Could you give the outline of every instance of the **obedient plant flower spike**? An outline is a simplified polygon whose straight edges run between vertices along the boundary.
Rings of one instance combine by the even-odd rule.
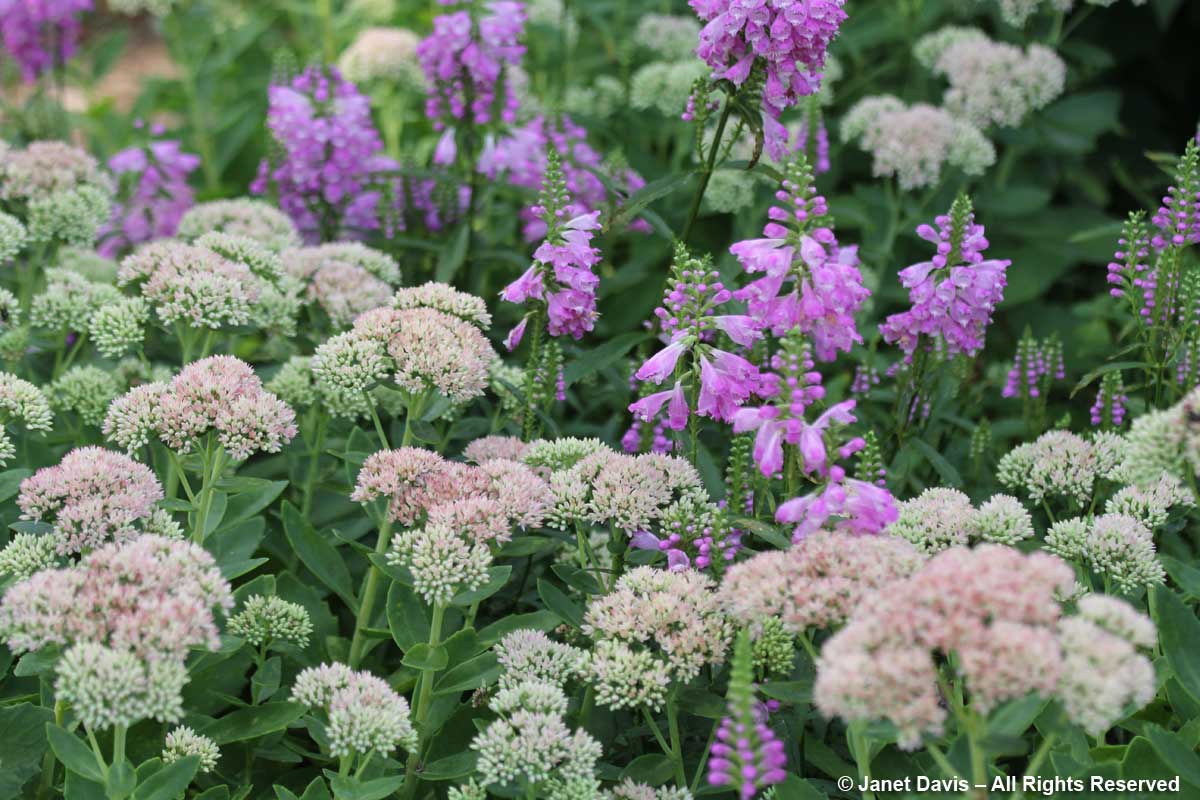
[[[543,322],[550,336],[570,335],[575,339],[592,330],[598,315],[596,308],[596,291],[599,281],[592,269],[600,262],[601,252],[591,244],[593,232],[599,229],[599,212],[584,213],[574,204],[568,191],[559,154],[552,150],[547,153],[546,171],[538,205],[533,209],[546,225],[546,239],[534,254],[534,262],[523,275],[504,289],[500,295],[506,302],[531,304],[532,308],[504,340],[510,352],[519,345],[531,324],[529,352],[525,370],[524,391],[527,406],[523,415],[523,436],[527,441],[537,437],[536,395],[547,396],[549,383],[557,380],[558,374],[543,352]]]
[[[108,167],[123,185],[111,219],[99,233],[100,243],[99,252],[114,258],[121,250],[146,241],[174,236],[183,215],[194,204],[194,193],[188,183],[188,176],[200,166],[200,158],[194,154],[183,152],[179,141],[156,139],[147,145],[131,147],[114,154],[108,161]],[[153,126],[156,137],[162,131],[158,126]]]
[[[0,20],[0,38],[4,43],[5,55],[16,63],[25,82],[31,84],[48,71],[61,69],[75,52],[82,28],[81,15],[93,9],[93,0],[65,0],[53,3],[13,3],[6,5],[3,16]]]
[[[1170,246],[1180,247],[1200,244],[1200,144],[1193,138],[1187,142],[1184,154],[1180,158],[1176,167],[1173,184],[1169,188],[1152,220],[1157,229],[1152,241],[1155,248],[1160,250]]]
[[[732,787],[742,800],[752,800],[760,790],[783,781],[786,777],[784,743],[767,724],[770,712],[779,708],[778,700],[759,701],[756,696],[756,687],[753,681],[752,648],[749,634],[744,629],[737,636],[731,661],[729,685],[726,694],[728,713],[720,722],[708,762],[708,780],[711,785]]]

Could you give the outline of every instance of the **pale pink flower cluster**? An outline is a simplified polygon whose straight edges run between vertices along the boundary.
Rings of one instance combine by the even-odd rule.
[[[491,327],[492,319],[484,300],[478,296],[460,291],[447,284],[431,281],[416,287],[407,287],[397,290],[391,302],[393,307],[402,310],[420,308],[431,308],[474,324],[485,331]]]
[[[430,520],[478,533],[480,539],[508,540],[511,526],[538,527],[548,512],[552,500],[549,485],[530,468],[517,462],[500,459],[489,460],[477,466],[447,461],[435,453],[416,447],[372,453],[363,464],[351,500],[364,503],[383,498],[388,501],[388,517],[408,527],[427,516]]]
[[[560,686],[574,678],[584,677],[589,660],[587,651],[552,640],[543,632],[530,629],[520,629],[508,634],[494,646],[496,657],[503,670],[499,683],[501,689],[529,681],[553,683]]]
[[[308,285],[308,299],[319,304],[336,327],[346,327],[361,313],[387,304],[392,294],[392,287],[400,281],[400,269],[395,260],[389,255],[356,242],[338,242],[323,245],[285,250],[281,255],[283,265],[288,274]]]
[[[984,544],[974,549],[954,548],[938,554],[913,576],[866,598],[845,627],[825,644],[819,660],[813,700],[823,715],[852,721],[889,720],[899,729],[899,745],[909,750],[918,746],[923,733],[941,734],[947,713],[938,691],[938,663],[954,653],[958,679],[964,679],[971,707],[984,714],[1003,702],[1035,692],[1052,697],[1062,671],[1062,658],[1056,630],[1062,612],[1057,598],[1072,591],[1075,581],[1074,571],[1058,558],[1038,552],[1027,555],[1003,545]]]
[[[240,461],[257,452],[277,452],[297,434],[295,415],[291,408],[263,388],[262,382],[248,364],[232,356],[213,356],[188,365],[169,383],[151,383],[135,388],[112,403],[103,427],[106,437],[130,451],[145,446],[152,435],[177,452],[189,452],[198,440],[212,433],[229,456]]]
[[[123,260],[118,275],[118,284],[122,286],[137,286],[165,324],[179,323],[192,327],[215,329],[248,324],[252,308],[261,295],[261,281],[247,266],[204,247],[173,241],[158,241],[143,246]]]
[[[701,488],[700,476],[686,459],[658,454],[624,455],[603,447],[583,456],[569,466],[552,472],[549,480],[555,505],[549,516],[555,527],[573,529],[575,522],[581,520],[630,532],[647,529],[662,518],[667,508],[683,494]]]
[[[292,689],[292,700],[323,710],[327,720],[326,732],[331,756],[341,757],[376,752],[385,755],[400,747],[412,752],[418,744],[417,734],[410,720],[410,709],[407,700],[392,689],[387,682],[367,672],[356,672],[339,662],[306,669],[297,675]]]
[[[420,396],[435,391],[459,405],[481,395],[488,384],[491,364],[496,356],[494,349],[476,326],[458,317],[433,308],[418,307],[406,309],[377,308],[360,315],[349,332],[331,338],[317,349],[313,362],[313,369],[319,384],[335,393],[356,396],[388,378],[411,396]]]
[[[503,460],[520,461],[530,446],[517,437],[492,435],[477,439],[468,444],[464,450],[464,456],[468,461],[478,464],[493,460]]]
[[[796,636],[811,630],[838,627],[850,616],[866,596],[914,573],[924,562],[924,556],[905,540],[891,536],[857,536],[821,530],[787,550],[766,551],[730,568],[723,578],[719,592],[720,601],[729,616],[758,633],[766,620],[779,619],[786,630]]]
[[[144,534],[130,541],[106,544],[83,558],[77,565],[62,569],[41,571],[11,587],[0,603],[0,635],[14,652],[35,651],[47,646],[91,642],[130,652],[147,661],[185,658],[190,648],[218,649],[220,641],[213,608],[228,612],[233,603],[230,585],[221,575],[212,556],[196,544]]]
[[[17,503],[22,519],[51,522],[55,529],[58,553],[64,555],[94,549],[109,540],[121,541],[138,534],[137,523],[150,517],[163,496],[162,487],[150,469],[124,455],[98,447],[85,447],[70,451],[57,466],[43,468],[21,482]]]
[[[1078,602],[1078,616],[1062,620],[1058,627],[1064,656],[1063,667],[1058,693],[1069,718],[1094,737],[1100,737],[1114,724],[1125,716],[1125,708],[1141,708],[1154,699],[1157,689],[1156,671],[1149,658],[1138,650],[1152,648],[1157,640],[1157,632],[1152,621],[1121,600],[1103,595],[1087,595]]]
[[[733,628],[722,609],[713,580],[694,570],[668,571],[645,566],[633,569],[618,580],[613,591],[592,601],[587,610],[582,630],[595,641],[608,643],[606,648],[598,648],[594,654],[592,676],[600,696],[609,698],[605,703],[619,709],[624,704],[618,698],[630,696],[622,684],[643,681],[646,675],[658,675],[658,685],[641,698],[648,706],[658,707],[670,682],[687,682],[696,676],[704,665],[723,663]],[[638,654],[646,660],[649,670],[638,671]]]

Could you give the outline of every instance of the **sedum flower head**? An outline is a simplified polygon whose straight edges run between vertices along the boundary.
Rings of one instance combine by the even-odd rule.
[[[144,660],[131,651],[111,648],[97,642],[81,642],[68,648],[57,663],[56,698],[70,704],[73,712],[90,731],[101,731],[115,726],[128,727],[144,719],[152,719],[162,722],[177,722],[183,715],[182,690],[189,678],[182,659],[169,658]]]
[[[936,74],[945,77],[949,84],[943,102],[948,111],[982,129],[992,125],[1017,127],[1030,112],[1044,107],[1061,95],[1065,84],[1066,66],[1058,55],[1046,47],[1034,44],[1024,50],[1014,45],[993,41],[978,29],[950,27],[928,35],[919,40],[915,48],[918,59]]]
[[[730,568],[720,584],[719,599],[728,616],[748,626],[758,639],[770,621],[779,620],[784,630],[793,635],[840,626],[853,612],[866,596],[910,575],[926,561],[919,549],[895,535],[857,536],[846,533],[818,531],[786,550],[764,552]]]
[[[247,324],[250,320],[251,308],[261,295],[261,284],[252,271],[242,263],[232,261],[209,249],[174,241],[158,241],[143,246],[122,261],[117,281],[123,286],[136,286],[146,300],[152,304],[159,319],[166,324],[180,323],[192,327],[216,329]]]
[[[9,214],[0,212],[0,265],[4,265],[12,259],[23,250],[28,240],[28,232],[23,224],[15,217]]]
[[[917,498],[901,503],[899,517],[887,529],[888,533],[902,538],[910,542],[923,552],[930,554],[968,543],[975,511],[967,495],[956,489],[938,487],[924,490]]]
[[[77,272],[61,268],[47,271],[47,285],[45,290],[33,298],[30,308],[29,320],[32,325],[50,330],[57,334],[63,331],[86,331],[91,317],[99,306],[120,300],[121,294],[114,286],[92,281]]]
[[[0,372],[0,467],[6,465],[8,460],[16,456],[16,449],[5,427],[10,423],[19,422],[28,430],[47,432],[51,429],[53,417],[46,395],[34,385],[9,373]]]
[[[177,452],[189,452],[196,441],[211,432],[230,457],[239,462],[258,452],[277,452],[297,434],[294,412],[276,396],[264,390],[261,381],[248,364],[231,356],[213,356],[188,365],[168,384],[152,383],[137,387],[112,403],[103,427],[106,437],[131,451],[145,445],[152,435]]]
[[[438,454],[418,448],[402,448],[394,450],[376,452],[365,460],[357,478],[356,486],[349,498],[355,502],[366,503],[379,499],[388,500],[388,518],[407,526],[413,524],[433,506],[454,498],[456,494],[451,467]]]
[[[255,647],[280,643],[288,643],[301,648],[307,646],[313,627],[309,614],[303,606],[274,596],[254,595],[246,600],[241,611],[229,619],[228,630],[233,634],[241,637]]]
[[[332,264],[349,265],[360,269],[386,283],[394,285],[400,282],[401,274],[399,265],[391,255],[357,242],[335,242],[314,246],[295,248],[284,251],[282,255],[283,264],[288,273],[302,280],[310,280],[324,268]]]
[[[17,533],[0,552],[0,576],[19,581],[23,581],[39,571],[57,566],[58,537],[51,534],[39,534]]]
[[[118,382],[110,371],[91,365],[72,367],[49,385],[46,393],[52,408],[61,414],[74,413],[84,425],[99,427],[103,422],[110,404],[121,392]]]
[[[166,736],[162,759],[166,765],[190,756],[198,756],[200,761],[199,772],[204,773],[215,771],[220,755],[219,748],[211,738],[198,734],[191,727],[181,726],[170,731]]]
[[[141,524],[154,514],[156,503],[164,497],[162,487],[150,469],[122,454],[96,447],[85,447],[70,451],[57,466],[43,468],[21,482],[17,502],[22,519],[53,523],[58,554],[73,554],[92,550],[109,541],[121,541],[137,536]]]
[[[1056,430],[1044,434],[1034,442],[1021,445],[1013,449],[1001,459],[997,469],[997,477],[1000,483],[1010,488],[1023,490],[1034,504],[1049,499],[1071,500],[1084,507],[1091,497],[1098,474],[1103,465],[1095,447],[1085,439],[1068,431]]]
[[[416,60],[416,49],[419,39],[411,30],[394,27],[372,27],[361,30],[354,41],[340,56],[337,63],[341,72],[348,80],[358,84],[382,81],[402,87],[420,87],[424,81]]]
[[[567,704],[565,694],[554,684],[528,682],[500,691],[490,706],[501,716],[476,736],[470,747],[478,753],[477,771],[484,786],[525,785],[540,797],[563,798],[580,795],[560,794],[565,787],[581,783],[590,784],[593,796],[598,786],[594,775],[596,763],[601,754],[601,745],[583,729],[571,732],[563,719]]]
[[[522,461],[544,475],[568,470],[588,456],[601,451],[614,452],[598,438],[585,438],[565,437],[552,440],[537,440],[530,443],[523,456]]]
[[[89,318],[87,330],[98,351],[107,358],[118,358],[132,351],[140,350],[144,339],[146,326],[149,320],[150,307],[145,300],[139,297],[124,297],[101,306]]]
[[[392,547],[387,556],[388,562],[408,568],[413,577],[413,589],[431,605],[446,606],[459,592],[476,590],[487,582],[492,556],[489,546],[444,524],[429,523],[424,528],[399,532],[393,540]]]
[[[38,650],[45,646],[89,642],[103,643],[117,650],[128,650],[148,661],[182,659],[191,648],[218,649],[219,639],[213,608],[227,611],[232,605],[232,593],[210,554],[192,543],[145,534],[129,541],[105,544],[84,557],[77,565],[63,569],[42,571],[13,586],[0,602],[0,635],[14,652]]]
[[[199,204],[188,211],[179,222],[178,236],[187,241],[193,241],[210,232],[222,232],[250,238],[277,252],[300,245],[299,234],[288,216],[266,202],[244,198],[242,199],[213,201]]]
[[[692,800],[692,793],[687,789],[667,786],[655,788],[646,784],[635,782],[630,778],[626,778],[619,784],[604,792],[601,796],[602,800]]]
[[[550,683],[560,686],[573,679],[585,676],[588,664],[588,652],[578,648],[551,640],[544,632],[522,628],[507,634],[494,647],[497,660],[503,669],[500,679],[501,689],[530,681]]]
[[[80,188],[91,188],[111,194],[112,181],[92,156],[84,150],[59,141],[36,141],[21,149],[0,151],[0,200],[16,203],[29,204]]]
[[[919,745],[923,733],[940,734],[947,714],[937,690],[938,663],[953,652],[958,673],[966,682],[973,707],[984,714],[1001,703],[1036,691],[1047,697],[1052,696],[1063,668],[1056,628],[1062,611],[1056,598],[1071,591],[1075,576],[1069,565],[1045,553],[1024,554],[1003,545],[984,544],[972,549],[957,547],[937,554],[912,576],[866,598],[845,627],[825,643],[818,661],[813,700],[823,715],[853,721],[888,720],[899,729],[899,746],[910,750]]]
[[[307,356],[293,356],[281,365],[276,373],[264,386],[266,390],[279,397],[281,401],[294,409],[303,409],[314,405],[318,400],[318,393],[312,371],[312,358]]]
[[[492,435],[479,438],[473,441],[464,448],[464,455],[467,460],[476,464],[482,464],[488,461],[497,460],[506,460],[520,462],[528,451],[529,445],[517,437]]]
[[[399,330],[386,345],[395,366],[394,380],[398,386],[413,395],[436,391],[457,405],[482,395],[488,384],[491,362],[496,357],[492,346],[475,325],[449,314],[429,308],[417,308],[399,312]]]
[[[338,757],[375,752],[387,755],[399,747],[411,752],[417,746],[417,734],[411,723],[408,702],[381,679],[366,672],[355,672],[345,665],[334,663],[306,669],[296,676],[291,699],[322,710],[328,719],[327,731],[331,755]]]
[[[1035,534],[1031,515],[1017,499],[1008,495],[998,494],[986,501],[973,515],[970,520],[971,535],[973,539],[1014,546],[1023,540],[1030,538]]]
[[[1069,718],[1093,737],[1100,737],[1114,724],[1125,717],[1127,709],[1139,709],[1153,699],[1157,690],[1157,679],[1153,664],[1138,648],[1152,648],[1157,638],[1154,623],[1121,600],[1102,595],[1088,595],[1079,601],[1079,615],[1063,619],[1059,624],[1059,634],[1063,655],[1063,672],[1057,691]]]
[[[1152,531],[1168,522],[1172,508],[1179,507],[1189,508],[1195,505],[1192,495],[1176,476],[1165,473],[1159,475],[1157,480],[1144,486],[1130,485],[1122,488],[1107,501],[1105,507],[1105,514],[1119,514],[1135,518]]]
[[[1099,573],[1111,579],[1123,592],[1134,592],[1140,587],[1163,583],[1165,577],[1164,567],[1158,562],[1152,532],[1137,519],[1120,514],[1106,514],[1096,518],[1091,525],[1084,548],[1084,555],[1090,565]]]
[[[392,306],[398,309],[431,308],[474,324],[484,330],[490,328],[492,319],[484,300],[477,296],[460,291],[446,284],[432,281],[416,287],[398,289],[391,301]]]
[[[110,217],[112,208],[111,195],[103,189],[92,186],[81,186],[56,192],[48,196],[30,200],[26,222],[30,241],[44,243],[56,241],[74,246],[90,246],[95,242],[98,232]]]
[[[621,577],[611,593],[593,600],[586,611],[583,632],[597,641],[614,641],[632,650],[652,653],[652,660],[662,664],[671,680],[685,682],[694,677],[704,665],[723,663],[731,632],[730,624],[722,610],[711,579],[696,571],[669,572],[649,567],[637,567]],[[593,661],[593,677],[599,691],[604,683],[603,670]],[[606,693],[614,687],[604,687]]]
[[[945,167],[954,167],[969,175],[980,175],[996,161],[995,147],[977,127],[945,110],[920,102],[909,107],[893,96],[874,96],[861,99],[842,119],[841,136],[844,142],[855,141],[873,157],[873,172],[876,177],[895,177],[903,190],[911,190],[937,185]]]
[[[676,61],[688,60],[692,57],[700,32],[700,26],[694,18],[655,13],[648,13],[640,16],[633,34],[633,43],[640,48],[666,59]]]

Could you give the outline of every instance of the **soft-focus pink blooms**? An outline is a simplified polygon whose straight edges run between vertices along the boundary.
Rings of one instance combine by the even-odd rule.
[[[96,447],[85,447],[70,451],[57,466],[43,468],[21,482],[17,503],[22,519],[53,522],[60,554],[78,553],[95,548],[110,540],[122,541],[139,533],[134,523],[150,517],[163,494],[162,487],[150,469],[122,454]]]
[[[682,336],[673,341],[644,363],[638,370],[634,376],[639,380],[660,384],[673,374],[679,359],[687,349]]]
[[[893,496],[886,489],[855,479],[828,482],[824,488],[807,495],[784,502],[776,509],[776,521],[795,525],[793,541],[799,542],[833,520],[832,528],[858,534],[874,534],[881,531],[898,517],[898,506]]]
[[[669,403],[668,408],[668,427],[674,430],[682,430],[686,428],[689,415],[689,410],[685,394],[680,382],[676,382],[672,389],[648,395],[630,406],[630,410],[634,417],[644,422],[649,422],[657,416],[664,405]]]
[[[529,321],[529,316],[523,318],[519,323],[510,330],[504,341],[505,348],[510,352],[514,351],[518,347],[524,336],[525,331]]]
[[[145,660],[183,658],[192,647],[218,648],[221,642],[212,609],[227,611],[234,605],[231,590],[210,554],[196,544],[144,534],[130,541],[106,544],[85,556],[78,565],[64,569],[42,571],[10,588],[0,604],[0,635],[14,652],[38,650],[45,646],[92,642],[132,651]]]

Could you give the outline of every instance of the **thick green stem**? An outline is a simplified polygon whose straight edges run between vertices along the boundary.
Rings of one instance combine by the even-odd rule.
[[[224,468],[225,456],[224,449],[219,444],[213,452],[210,441],[206,446],[204,456],[202,479],[202,484],[199,496],[199,507],[196,515],[192,538],[198,544],[202,544],[207,535],[207,528],[217,481],[218,481]]]
[[[118,766],[124,763],[125,759],[127,727],[121,725],[114,726],[114,744],[113,765]]]
[[[39,800],[53,796],[54,778],[57,760],[52,749],[48,747],[42,761],[42,773],[37,794]],[[65,716],[66,705],[62,700],[55,700],[54,706],[55,724],[61,726]]]
[[[433,693],[433,683],[437,673],[431,670],[426,670],[421,673],[418,683],[414,717],[414,724],[420,738],[420,744],[409,756],[406,763],[405,781],[400,794],[404,798],[411,798],[415,796],[420,780],[416,775],[421,762],[421,753],[430,740],[430,732],[425,730],[427,724]],[[433,607],[428,643],[432,649],[440,645],[445,611],[445,606],[436,603]]]
[[[301,511],[304,518],[308,519],[312,509],[315,486],[319,473],[320,459],[324,441],[326,426],[326,417],[315,404],[312,410],[314,419],[311,430],[313,430],[313,439],[309,452],[309,458],[303,490]]]
[[[861,722],[855,722],[850,725],[848,733],[850,738],[850,744],[857,768],[860,785],[866,785],[870,775],[870,766],[871,760],[870,745],[865,732],[865,724]],[[874,792],[868,789],[864,789],[862,795],[863,800],[874,800]]]
[[[668,699],[667,706],[668,732],[670,737],[671,757],[674,762],[676,785],[682,790],[688,786],[684,764],[677,708],[674,695]]]
[[[365,630],[370,624],[372,613],[382,576],[382,572],[372,563],[370,563],[362,590],[360,594],[359,607],[349,655],[349,663],[351,667],[357,669],[365,653]],[[389,548],[392,531],[392,522],[386,518],[379,528],[379,533],[374,553],[382,556]]]
[[[1057,734],[1053,733],[1049,733],[1045,737],[1029,761],[1024,771],[1024,776],[1036,776],[1038,770],[1048,755],[1057,738]],[[1019,786],[1011,795],[1010,800],[1022,800],[1025,796],[1023,789]]]
[[[725,101],[714,137],[711,143],[706,164],[699,181],[680,240],[686,244],[689,238],[700,209],[702,200],[714,170],[720,146],[729,117],[732,111],[733,95],[728,95]]]
[[[102,751],[93,731],[85,726],[85,731],[101,773],[107,779],[109,767],[104,758]]]
[[[385,450],[390,449],[390,447],[386,433],[381,420],[379,416],[373,399],[368,392],[364,390],[364,396],[378,437],[382,445]]]

